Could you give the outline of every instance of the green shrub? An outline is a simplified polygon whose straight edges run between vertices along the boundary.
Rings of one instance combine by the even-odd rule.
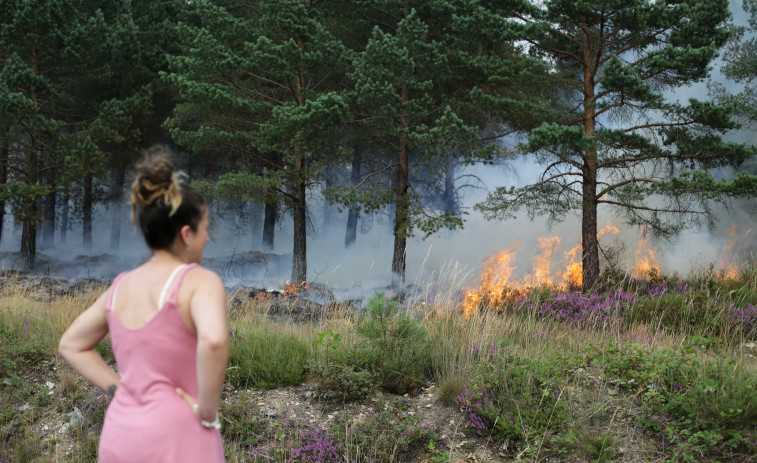
[[[322,355],[310,363],[310,370],[315,380],[317,393],[322,397],[328,400],[347,401],[360,400],[365,398],[375,390],[375,359],[370,351],[362,349],[358,346],[348,346],[344,345],[339,334],[328,331],[317,334],[315,344],[323,349]]]
[[[319,393],[325,398],[340,400],[360,400],[373,392],[375,385],[388,392],[402,394],[419,390],[425,383],[430,363],[428,334],[422,324],[399,310],[399,302],[385,299],[383,291],[379,291],[369,300],[366,316],[356,325],[356,332],[362,339],[355,344],[347,345],[342,342],[340,335],[330,331],[319,334],[315,344],[322,348],[322,355],[311,363],[310,369],[314,376]]]
[[[619,346],[611,344],[592,346],[589,361],[602,368],[610,380],[637,393],[641,401],[642,413],[635,418],[643,425],[653,431],[662,433],[666,441],[672,444],[669,456],[672,461],[693,461],[716,458],[732,459],[732,456],[752,452],[757,443],[757,396],[753,374],[734,361],[716,353],[718,360],[700,360],[693,341],[688,347],[651,351],[634,344]],[[665,423],[663,427],[654,416],[665,416]]]
[[[0,314],[0,377],[9,376],[14,373],[27,370],[34,367],[41,361],[49,357],[50,346],[39,332],[42,327],[33,321],[29,320],[26,315]]]
[[[438,387],[437,400],[442,404],[448,406],[454,406],[458,405],[457,398],[463,391],[465,382],[465,380],[463,376],[459,374],[453,374],[448,376],[447,376],[441,380]]]
[[[419,390],[425,383],[430,364],[428,333],[422,324],[405,313],[400,312],[398,302],[386,299],[383,291],[379,291],[368,301],[367,316],[359,322],[356,329],[358,334],[366,340],[362,348],[373,352],[373,356],[376,360],[376,372],[382,389],[394,393],[402,394]]]
[[[309,353],[308,347],[306,342],[294,335],[281,333],[269,327],[245,326],[231,332],[230,338],[229,359],[226,379],[232,385],[242,387],[257,387],[265,389],[298,384],[302,382]]]
[[[567,406],[561,392],[561,371],[555,366],[560,363],[549,358],[534,360],[498,353],[480,362],[471,368],[462,392],[459,396],[458,401],[468,419],[468,428],[479,435],[491,435],[500,441],[511,440],[518,442],[527,442],[549,430],[559,429],[567,419]]]
[[[582,440],[584,452],[590,461],[600,462],[604,463],[612,460],[617,455],[617,451],[611,448],[614,444],[614,440],[607,432],[603,432],[598,435],[586,434]]]

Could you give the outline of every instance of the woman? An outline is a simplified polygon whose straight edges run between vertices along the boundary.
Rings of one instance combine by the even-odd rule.
[[[217,274],[199,266],[205,245],[209,241],[207,207],[201,195],[188,185],[179,182],[171,162],[161,149],[156,149],[138,165],[132,187],[132,220],[136,220],[153,255],[149,261],[129,272],[119,275],[108,290],[74,321],[61,338],[58,351],[72,367],[93,384],[113,397],[106,414],[99,445],[99,462],[194,462],[211,463],[224,461],[217,411],[227,362],[228,338],[225,314],[225,288]],[[118,374],[113,371],[93,349],[110,331]]]

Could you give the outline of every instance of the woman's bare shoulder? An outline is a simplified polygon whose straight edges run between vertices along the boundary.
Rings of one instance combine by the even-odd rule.
[[[218,289],[225,290],[221,277],[214,271],[201,266],[197,266],[188,270],[185,276],[185,280],[189,280],[191,284],[197,287],[203,287],[209,289]]]

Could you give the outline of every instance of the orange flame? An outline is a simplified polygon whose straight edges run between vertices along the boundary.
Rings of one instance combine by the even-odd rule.
[[[539,247],[543,252],[534,258],[534,270],[532,275],[528,279],[533,286],[545,285],[552,286],[553,284],[551,272],[552,262],[552,256],[559,246],[561,241],[559,236],[554,236],[548,238],[538,237]]]
[[[580,260],[579,255],[582,249],[582,244],[577,244],[571,250],[564,252],[564,260],[567,262],[565,271],[560,275],[562,280],[561,289],[581,288],[582,284],[582,264]]]
[[[582,263],[579,257],[583,246],[579,243],[570,250],[564,253],[564,259],[567,263],[564,271],[560,275],[562,282],[560,289],[577,289],[582,287]],[[597,238],[607,234],[618,235],[619,229],[609,221],[597,234]]]
[[[565,270],[557,272],[556,279],[552,274],[552,261],[554,253],[559,249],[561,241],[558,236],[538,238],[538,246],[541,250],[540,254],[534,257],[533,271],[521,281],[513,281],[513,275],[517,268],[514,264],[516,250],[520,243],[515,243],[505,250],[496,254],[485,261],[480,284],[477,289],[468,287],[463,289],[463,311],[468,318],[481,306],[501,308],[505,304],[518,301],[531,287],[544,286],[563,289],[573,289],[580,288],[582,284],[581,244],[575,245],[571,250],[564,252]],[[597,233],[597,237],[607,234],[619,234],[619,229],[609,222]]]
[[[282,287],[283,291],[281,295],[285,297],[294,295],[298,293],[303,290],[311,288],[303,281],[298,284],[292,284],[287,280]]]
[[[651,272],[659,272],[660,268],[659,262],[656,259],[657,250],[649,244],[646,237],[642,236],[637,246],[635,253],[635,260],[633,273],[635,278],[642,279],[647,278]]]
[[[513,264],[515,252],[520,243],[515,243],[505,250],[498,253],[484,261],[484,269],[481,283],[477,289],[463,288],[464,295],[463,306],[464,313],[468,316],[472,315],[481,304],[495,306],[500,304],[507,299],[516,297],[516,293],[520,292],[519,288],[513,288],[510,280],[516,268]]]
[[[739,227],[737,224],[733,224],[729,229],[728,235],[733,239],[728,240],[724,246],[723,246],[721,259],[718,265],[723,279],[736,279],[739,275],[739,267],[734,261],[733,250],[736,244],[736,237],[739,231]]]

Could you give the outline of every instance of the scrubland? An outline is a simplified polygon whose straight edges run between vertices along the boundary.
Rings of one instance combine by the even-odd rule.
[[[364,307],[338,300],[311,307],[294,293],[284,297],[243,298],[240,292],[229,294],[230,359],[221,410],[227,462],[243,462],[645,461],[757,461],[757,306],[757,266],[751,265],[728,277],[709,268],[680,278],[652,272],[638,279],[616,270],[606,270],[595,290],[587,292],[544,285],[517,291],[501,288],[509,297],[488,294],[471,310],[463,310],[462,278],[453,270],[441,275],[431,287],[417,288],[400,300],[377,292]],[[0,462],[96,461],[96,444],[108,400],[81,379],[56,356],[55,348],[62,331],[105,287],[100,284],[79,287],[68,294],[47,298],[19,283],[17,275],[6,274],[0,290]],[[264,396],[280,391],[300,391],[303,403],[284,412],[269,413]],[[106,360],[113,362],[108,337],[96,348]],[[295,320],[280,309],[287,305],[308,315]],[[416,406],[421,397],[430,397],[423,415]],[[302,413],[305,409],[328,410],[322,415]]]

